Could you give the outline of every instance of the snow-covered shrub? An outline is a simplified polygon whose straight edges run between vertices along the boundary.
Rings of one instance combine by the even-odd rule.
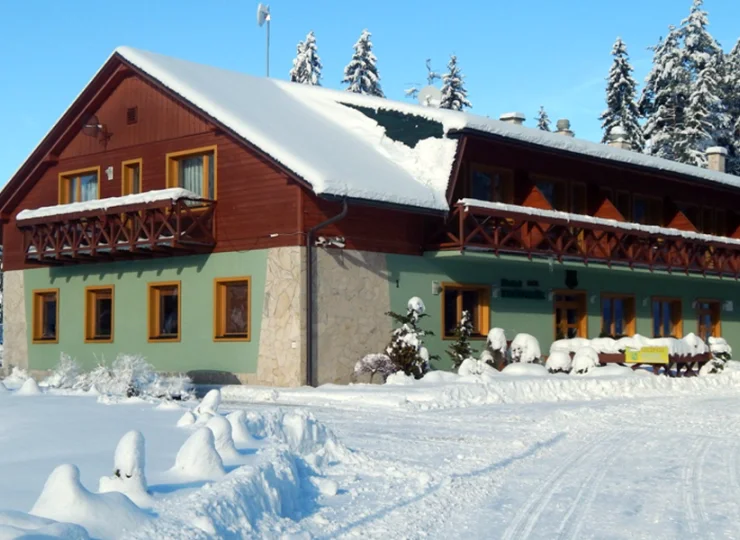
[[[196,423],[196,416],[190,411],[186,411],[183,415],[178,421],[176,425],[178,427],[185,427],[193,425]]]
[[[210,429],[213,433],[214,437],[214,443],[216,450],[224,461],[233,461],[239,458],[240,455],[236,449],[233,438],[231,422],[219,414],[212,416],[206,424],[206,428]]]
[[[219,389],[212,389],[204,396],[199,405],[195,408],[194,412],[196,416],[209,413],[212,415],[216,414],[221,404],[221,393]]]
[[[724,338],[720,337],[709,337],[708,339],[710,350],[714,357],[724,360],[732,360],[732,348]]]
[[[545,366],[550,373],[568,373],[571,371],[572,363],[571,357],[569,352],[562,350],[556,350],[552,351],[546,361]]]
[[[699,337],[693,333],[689,333],[681,339],[686,345],[690,350],[692,355],[699,355],[707,353],[710,350],[706,343]]]
[[[145,475],[145,441],[143,436],[139,431],[133,430],[126,433],[119,442],[116,448],[114,456],[114,474],[109,477],[101,477],[99,483],[99,493],[117,492],[125,494],[136,504],[144,507],[151,506],[153,500],[147,491],[147,483]]]
[[[581,347],[590,345],[590,341],[585,338],[575,337],[577,338],[573,338],[561,339],[557,340],[552,343],[550,349],[550,353],[553,353],[554,351],[575,352]]]
[[[599,358],[599,353],[591,347],[585,346],[587,347],[581,347],[575,354],[572,362],[571,371],[572,374],[582,374],[587,373],[600,365]]]
[[[492,328],[489,332],[486,341],[486,347],[482,352],[479,359],[492,367],[502,369],[506,362],[506,358],[507,344],[505,334],[503,328]]]
[[[386,348],[385,353],[391,360],[396,371],[401,371],[416,378],[421,378],[429,369],[429,361],[437,356],[430,356],[423,345],[423,338],[428,335],[433,335],[433,333],[420,328],[419,323],[421,319],[428,316],[425,312],[424,302],[419,297],[412,297],[407,303],[407,313],[403,315],[392,312],[385,313],[401,326],[393,330],[390,343]]]
[[[65,353],[61,353],[59,362],[52,371],[50,375],[41,383],[50,388],[61,389],[69,389],[73,388],[79,377],[81,372],[80,366],[75,359]]]
[[[33,378],[29,377],[29,378],[25,380],[19,389],[17,390],[16,395],[23,396],[28,396],[39,395],[42,393],[37,383]]]
[[[254,441],[254,439],[247,428],[247,422],[246,413],[243,409],[229,413],[226,418],[231,425],[232,431],[232,437],[235,444],[246,445],[251,445]]]
[[[538,362],[541,356],[541,352],[538,340],[532,335],[524,333],[521,333],[516,335],[511,344],[511,357],[513,362],[531,363]]]
[[[365,374],[370,374],[370,382],[372,382],[373,378],[376,373],[381,375],[384,382],[388,376],[396,371],[395,366],[387,354],[372,353],[366,355],[355,364],[354,371],[355,377]]]
[[[13,365],[10,375],[9,375],[3,379],[3,382],[7,388],[17,388],[21,386],[30,376],[26,370]]]
[[[223,476],[225,472],[222,459],[215,447],[215,439],[212,431],[205,427],[201,427],[188,438],[177,453],[174,466],[170,471],[179,476],[194,480],[215,480]]]
[[[447,352],[453,363],[454,369],[458,369],[463,361],[471,357],[473,352],[469,341],[473,331],[473,327],[471,315],[469,311],[463,309],[461,319],[454,329],[453,333],[455,341],[451,343]]]
[[[496,369],[484,361],[482,360],[477,360],[473,358],[467,358],[462,363],[458,369],[458,374],[463,377],[469,376],[476,377],[482,377],[484,378],[497,376],[500,373]]]
[[[397,372],[393,373],[386,378],[385,384],[395,386],[402,386],[415,384],[414,383],[415,378],[411,375],[408,375],[402,371]]]
[[[699,375],[702,376],[720,373],[725,369],[725,361],[718,358],[713,358],[700,368]]]

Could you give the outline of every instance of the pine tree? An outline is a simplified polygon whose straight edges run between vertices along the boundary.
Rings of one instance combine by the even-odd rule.
[[[644,139],[641,126],[638,120],[640,115],[635,101],[637,84],[632,76],[633,69],[629,62],[629,57],[625,43],[618,37],[612,49],[614,60],[607,79],[606,96],[607,108],[600,118],[604,132],[602,143],[608,142],[611,130],[617,126],[621,126],[626,132],[632,150],[642,152],[644,145]]]
[[[541,130],[551,132],[551,121],[543,106],[541,106],[537,114],[536,118],[537,124],[537,128]]]
[[[464,310],[460,321],[454,330],[455,341],[451,344],[447,353],[452,360],[454,368],[458,369],[464,360],[472,357],[473,352],[469,341],[473,332],[473,326],[470,311]]]
[[[305,41],[299,42],[297,46],[297,53],[296,57],[293,61],[293,66],[290,72],[290,81],[315,86],[320,86],[320,81],[322,74],[322,64],[317,52],[316,38],[312,30],[306,37]]]
[[[392,332],[391,341],[385,352],[395,366],[397,370],[413,376],[418,379],[430,370],[429,361],[438,357],[429,355],[427,350],[423,345],[423,337],[435,334],[419,327],[420,320],[428,316],[425,312],[424,303],[418,298],[413,298],[408,301],[407,313],[403,315],[393,312],[385,313],[400,325]]]
[[[736,175],[740,175],[740,39],[733,48],[726,56],[724,63],[725,67],[723,99],[727,116],[726,120],[728,128],[726,135],[719,140],[718,144],[726,147],[728,151],[727,162],[727,172]]]
[[[364,29],[362,34],[354,46],[354,53],[351,60],[344,70],[344,77],[342,82],[348,85],[347,90],[351,92],[380,97],[385,97],[380,84],[380,76],[376,67],[377,59],[372,51],[371,33]]]
[[[646,142],[646,153],[668,159],[675,159],[679,131],[683,129],[684,111],[690,93],[688,72],[685,66],[683,51],[680,47],[680,31],[671,25],[667,36],[652,48],[654,55],[652,68],[646,80],[638,106],[639,113],[647,119],[643,131]]]
[[[440,108],[460,111],[464,108],[473,108],[467,97],[467,91],[464,87],[464,77],[457,63],[457,59],[456,55],[451,55],[448,65],[448,71],[442,77],[443,83],[441,91],[442,93]]]
[[[684,59],[692,81],[696,81],[703,70],[710,61],[715,62],[715,70],[719,67],[717,60],[723,53],[721,47],[707,29],[708,24],[708,13],[702,9],[704,0],[694,0],[688,17],[681,22],[681,35],[684,45]]]

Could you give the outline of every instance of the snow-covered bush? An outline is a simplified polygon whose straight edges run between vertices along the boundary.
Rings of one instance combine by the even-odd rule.
[[[489,332],[486,341],[486,347],[482,352],[480,356],[480,360],[493,367],[498,369],[502,369],[506,362],[506,358],[507,344],[505,334],[503,328],[492,328]]]
[[[463,309],[461,319],[454,329],[453,333],[455,341],[451,343],[447,352],[453,363],[455,369],[459,368],[463,361],[471,357],[473,352],[470,343],[470,338],[473,332],[472,318],[469,311]]]
[[[725,361],[718,358],[713,358],[702,367],[701,367],[699,371],[699,375],[702,376],[720,373],[725,369]]]
[[[390,343],[386,348],[385,352],[393,364],[395,371],[401,371],[416,378],[420,378],[430,369],[429,365],[430,359],[436,359],[436,356],[429,356],[428,352],[423,345],[423,338],[434,333],[419,328],[419,321],[428,316],[425,312],[424,302],[418,297],[412,297],[407,303],[407,313],[403,315],[392,312],[385,313],[401,326],[393,330]]]
[[[732,348],[724,338],[720,337],[709,337],[708,340],[710,349],[713,356],[722,360],[732,360]]]
[[[599,358],[599,353],[591,347],[587,346],[585,347],[581,347],[575,354],[572,362],[571,371],[572,374],[582,374],[587,373],[600,365]]]
[[[100,478],[98,491],[102,493],[117,492],[125,494],[136,504],[144,507],[151,506],[153,500],[147,491],[147,483],[145,475],[145,441],[143,436],[139,431],[133,430],[126,433],[119,442],[116,448],[114,456],[114,472],[112,476]]]
[[[710,349],[704,341],[699,337],[693,333],[689,333],[681,339],[686,345],[689,349],[692,355],[699,355],[704,354],[710,351]]]
[[[233,461],[239,458],[240,455],[235,447],[232,432],[232,425],[227,419],[219,414],[212,416],[206,424],[206,428],[212,431],[214,438],[214,444],[216,449],[223,461]]]
[[[463,377],[469,376],[476,377],[496,377],[499,373],[497,370],[482,360],[477,360],[473,358],[467,358],[462,363],[458,369],[458,374]]]
[[[42,393],[37,383],[33,378],[29,377],[29,378],[25,380],[19,389],[17,390],[16,395],[27,396],[39,395]]]
[[[541,353],[540,346],[538,340],[532,335],[524,333],[521,333],[516,335],[511,344],[511,357],[513,362],[532,363],[540,361]]]
[[[195,415],[211,414],[212,415],[216,414],[221,404],[221,393],[219,389],[212,389],[208,391],[194,411]]]
[[[384,382],[388,376],[396,371],[395,365],[386,354],[372,353],[366,355],[355,364],[354,371],[355,378],[364,374],[370,374],[370,382],[372,382],[373,378],[376,373],[381,375]]]
[[[10,375],[9,375],[3,379],[4,385],[8,388],[17,388],[21,386],[30,376],[26,370],[13,365]]]
[[[52,371],[51,374],[41,383],[50,388],[63,389],[71,389],[79,377],[81,370],[79,365],[75,359],[65,353],[61,353],[59,362]]]
[[[206,427],[201,427],[188,438],[177,453],[174,467],[169,471],[178,476],[194,480],[215,480],[223,476],[225,472],[222,459],[215,447],[215,439],[212,431]]]
[[[568,373],[571,371],[572,363],[571,357],[569,352],[562,350],[553,350],[550,354],[546,361],[545,366],[550,373]]]

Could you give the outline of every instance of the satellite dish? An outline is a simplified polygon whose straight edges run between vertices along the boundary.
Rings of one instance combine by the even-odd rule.
[[[270,13],[269,6],[261,3],[259,3],[257,9],[257,20],[258,26],[262,27],[265,22],[270,20]]]
[[[442,94],[440,90],[434,86],[427,86],[418,91],[418,101],[420,105],[428,107],[433,107],[437,108],[440,106],[442,98]]]
[[[93,114],[86,119],[83,124],[82,131],[85,135],[93,137],[97,137],[99,133],[103,130],[103,126],[100,123],[97,116]]]

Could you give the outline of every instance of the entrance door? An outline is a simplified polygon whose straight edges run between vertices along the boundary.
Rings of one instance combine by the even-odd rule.
[[[554,309],[555,339],[561,339],[579,337],[587,337],[586,300],[586,293],[582,291],[560,291],[555,293],[554,298]]]

